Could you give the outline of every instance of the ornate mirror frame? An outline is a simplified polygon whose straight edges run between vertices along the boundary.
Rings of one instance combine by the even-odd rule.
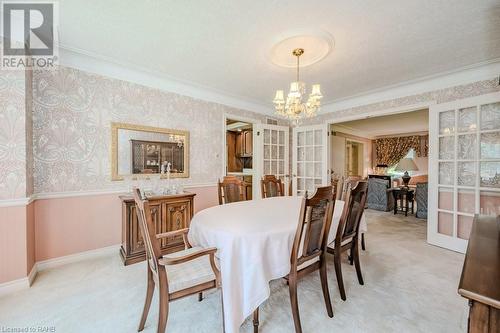
[[[184,150],[184,172],[180,173],[171,173],[170,178],[189,178],[189,150],[190,142],[189,131],[154,127],[124,123],[111,122],[111,179],[114,181],[124,180],[124,175],[120,175],[118,172],[118,130],[120,129],[138,131],[166,134],[180,135],[185,137]],[[131,174],[131,177],[147,179],[156,174]],[[161,174],[161,178],[167,179],[167,174]]]

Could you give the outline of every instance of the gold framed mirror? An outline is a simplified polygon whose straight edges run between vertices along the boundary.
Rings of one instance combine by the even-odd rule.
[[[112,181],[123,180],[125,176],[132,176],[140,178],[147,178],[153,175],[160,175],[161,178],[167,178],[167,171],[170,170],[170,178],[185,178],[189,177],[189,132],[187,131],[153,127],[123,123],[112,123],[111,125],[111,159]]]

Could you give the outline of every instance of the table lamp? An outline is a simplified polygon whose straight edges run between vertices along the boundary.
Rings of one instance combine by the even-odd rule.
[[[418,171],[418,167],[417,166],[412,158],[404,158],[400,160],[395,169],[397,171],[403,171],[405,172],[402,178],[404,186],[404,187],[408,187],[408,184],[411,178],[408,172],[409,171]]]

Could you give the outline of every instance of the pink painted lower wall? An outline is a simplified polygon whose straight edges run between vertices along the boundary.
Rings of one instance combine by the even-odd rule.
[[[113,245],[121,244],[121,202],[117,194],[102,195],[36,200],[35,205],[35,227],[36,261],[41,261]],[[195,200],[195,212],[218,204],[217,191],[216,186],[189,188],[187,191],[196,193]]]
[[[0,283],[2,283],[26,277],[28,273],[27,268],[27,226],[26,224],[27,206],[13,206],[11,207],[0,207]]]

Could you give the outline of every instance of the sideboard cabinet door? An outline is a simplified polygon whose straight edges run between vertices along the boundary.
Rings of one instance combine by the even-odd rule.
[[[195,194],[189,193],[185,193],[181,195],[159,196],[150,198],[150,203],[151,213],[155,228],[157,234],[188,228],[194,212],[194,198]],[[131,264],[145,260],[145,252],[144,243],[138,221],[135,203],[132,197],[128,196],[119,197],[122,201],[122,244],[120,252],[123,261],[125,265]],[[163,254],[179,251],[184,248],[183,238],[181,236],[161,239],[160,244]]]

